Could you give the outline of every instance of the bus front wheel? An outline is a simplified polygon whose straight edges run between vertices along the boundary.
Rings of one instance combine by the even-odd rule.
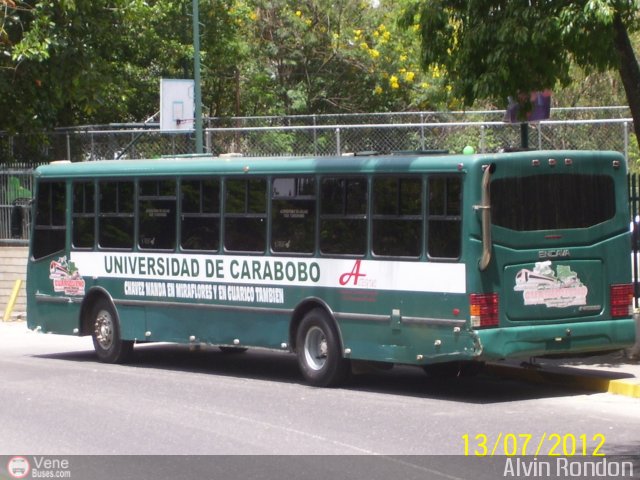
[[[335,386],[346,380],[350,372],[350,362],[342,356],[342,350],[337,330],[328,315],[324,310],[317,308],[306,314],[299,327],[296,338],[297,354],[300,369],[305,379],[312,385],[322,387]]]
[[[106,363],[125,363],[130,357],[133,350],[133,341],[122,340],[120,330],[120,326],[117,314],[110,302],[101,297],[94,306],[91,321],[91,329],[94,348],[100,361]]]

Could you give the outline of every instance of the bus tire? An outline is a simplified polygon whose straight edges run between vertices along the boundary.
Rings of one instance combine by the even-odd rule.
[[[341,344],[336,327],[326,312],[320,308],[316,308],[307,313],[302,320],[297,332],[296,341],[298,363],[303,377],[313,386],[323,387],[336,386],[343,382],[348,378],[350,371],[350,362],[342,356]]]
[[[133,341],[128,341],[121,338],[119,319],[115,310],[111,303],[103,297],[98,299],[93,308],[91,318],[91,329],[94,348],[99,360],[104,363],[123,363],[130,359],[133,349]]]

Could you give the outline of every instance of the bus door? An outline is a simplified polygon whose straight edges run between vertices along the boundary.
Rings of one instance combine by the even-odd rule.
[[[84,281],[70,259],[66,243],[67,221],[67,185],[65,179],[39,180],[36,191],[36,200],[34,204],[34,219],[31,237],[29,262],[27,268],[27,315],[29,327],[34,328],[40,327],[41,331],[70,334],[78,331],[78,323],[76,319],[69,320],[71,311],[75,310],[85,290]]]

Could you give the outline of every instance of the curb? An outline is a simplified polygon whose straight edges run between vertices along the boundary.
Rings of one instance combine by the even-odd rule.
[[[502,364],[486,364],[486,372],[501,377],[528,381],[534,383],[564,386],[593,392],[617,394],[640,399],[640,380],[632,375],[622,372],[614,372],[563,367],[546,366],[542,367],[530,367],[518,365]]]
[[[25,322],[26,320],[26,312],[12,312],[9,317],[5,319],[4,316],[4,312],[0,310],[0,315],[2,315],[2,318],[0,319],[0,323],[12,323]]]
[[[622,395],[633,398],[640,398],[640,379],[636,378],[627,379],[613,380],[609,382],[608,392],[613,394]]]

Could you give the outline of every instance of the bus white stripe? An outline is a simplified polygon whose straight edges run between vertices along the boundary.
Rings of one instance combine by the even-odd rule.
[[[254,285],[308,286],[350,289],[456,293],[466,293],[465,265],[461,263],[446,263],[405,261],[314,258],[181,254],[106,252],[72,252],[70,256],[80,276],[98,278],[118,278],[243,284]]]

